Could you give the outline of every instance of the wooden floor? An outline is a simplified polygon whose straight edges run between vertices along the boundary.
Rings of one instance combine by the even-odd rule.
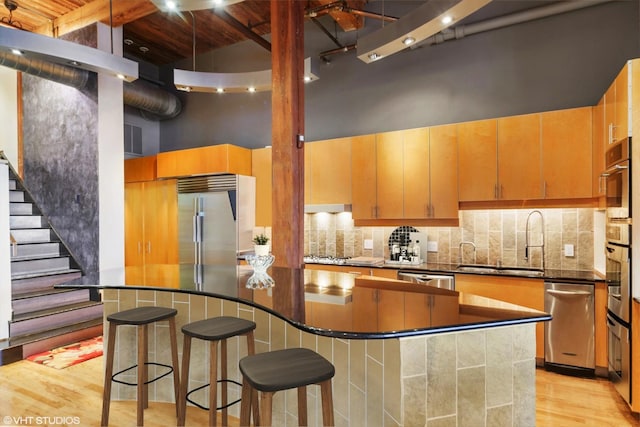
[[[55,369],[24,361],[0,367],[0,426],[13,425],[98,426],[100,422],[103,357],[61,370]],[[582,426],[640,426],[638,418],[633,416],[625,403],[605,379],[581,379],[537,370],[537,426],[563,427]],[[145,425],[151,427],[166,427],[174,424],[175,410],[172,404],[151,403],[145,414]],[[111,407],[110,426],[135,426],[135,403],[114,401]],[[190,406],[187,416],[187,426],[205,426],[208,421],[206,412]],[[36,417],[49,417],[49,422],[44,418],[36,419]]]

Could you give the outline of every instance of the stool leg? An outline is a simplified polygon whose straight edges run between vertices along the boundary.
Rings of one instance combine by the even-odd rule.
[[[146,383],[147,379],[147,369],[146,360],[147,344],[146,340],[147,336],[147,330],[146,325],[137,326],[138,336],[138,342],[137,367],[138,371],[137,378],[137,426],[143,426],[144,420],[143,412],[147,405],[146,401],[147,399],[147,395],[146,391],[147,387]]]
[[[114,356],[115,352],[116,336],[117,325],[109,323],[108,328],[107,349],[107,357],[106,362],[104,383],[103,392],[103,402],[102,411],[101,426],[108,426],[110,403],[113,369]]]
[[[253,411],[254,425],[260,425],[259,422],[260,418],[259,415],[259,411],[257,391],[254,390],[253,393],[251,393],[249,398],[251,399],[250,406]],[[255,344],[254,335],[253,331],[249,331],[246,335],[247,339],[247,349],[248,355],[255,355]],[[244,395],[242,397],[243,401],[245,399]],[[242,392],[244,393],[244,388]]]
[[[191,335],[184,335],[182,362],[182,368],[181,372],[182,378],[178,401],[178,426],[182,427],[185,425],[186,413],[186,398],[189,380],[190,359],[191,345]]]
[[[169,318],[170,339],[171,343],[172,359],[173,372],[174,392],[174,399],[178,402],[179,390],[180,386],[179,365],[177,347],[177,333],[176,328],[175,317]],[[179,418],[180,410],[176,403],[176,417]]]
[[[250,421],[251,411],[253,403],[252,395],[253,393],[253,389],[245,378],[243,376],[243,380],[241,396],[240,422],[240,426],[250,426]],[[259,425],[257,420],[254,415],[254,425]]]
[[[300,426],[307,426],[307,402],[306,387],[302,386],[297,388],[298,408],[298,422]]]
[[[220,349],[221,357],[221,379],[223,380],[221,383],[221,388],[222,394],[221,398],[222,414],[222,426],[228,426],[228,411],[227,407],[228,399],[228,393],[227,380],[228,376],[227,369],[227,339],[223,339],[221,342],[221,351]],[[213,379],[215,382],[216,380],[214,377]]]
[[[332,390],[332,380],[326,380],[320,384],[321,388],[322,405],[323,421],[324,426],[334,426],[334,415],[333,411]]]
[[[209,405],[209,426],[217,426],[217,371],[218,341],[211,341],[210,346],[210,376]]]
[[[272,426],[272,406],[273,392],[260,392],[260,411],[262,424],[258,424],[256,421],[256,425]]]

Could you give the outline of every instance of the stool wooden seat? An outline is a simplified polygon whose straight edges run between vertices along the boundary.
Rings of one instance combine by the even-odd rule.
[[[101,426],[108,426],[112,382],[137,386],[137,425],[142,426],[144,422],[144,409],[148,407],[148,384],[166,376],[173,372],[174,392],[177,400],[179,385],[177,341],[175,318],[177,310],[170,308],[154,306],[145,306],[119,312],[107,316],[108,323],[107,356],[105,372]],[[114,374],[113,369],[117,328],[121,325],[131,325],[137,327],[137,364]],[[167,320],[169,325],[172,359],[172,366],[148,361],[148,325],[157,322]],[[115,379],[117,375],[135,368],[138,368],[136,384]],[[165,374],[149,380],[148,365],[159,365],[170,369]],[[176,404],[176,416],[178,416],[178,409]]]
[[[331,380],[335,373],[335,368],[330,362],[315,352],[304,348],[293,348],[288,349],[261,353],[241,359],[239,363],[239,368],[243,375],[242,400],[241,404],[240,425],[244,426],[249,425],[251,410],[251,406],[255,404],[255,393],[261,392],[259,416],[254,412],[254,424],[270,426],[272,421],[272,400],[274,392],[298,388],[298,425],[307,426],[307,408],[306,385],[318,384],[321,388],[323,423],[327,426],[334,425]]]
[[[222,316],[198,321],[184,325],[181,329],[184,335],[182,362],[182,381],[178,401],[178,426],[184,426],[186,415],[186,404],[187,400],[201,408],[209,410],[209,426],[217,426],[217,409],[222,409],[222,425],[228,425],[228,407],[240,401],[238,400],[228,404],[227,382],[232,381],[227,378],[227,339],[236,336],[246,336],[248,354],[252,356],[255,352],[253,332],[257,325],[251,321],[234,317]],[[188,390],[191,344],[192,337],[210,342],[210,354],[209,407],[206,408],[188,399]],[[219,341],[221,345],[221,379],[217,380],[217,369],[218,345]],[[221,407],[217,408],[217,381],[222,382],[221,395]],[[205,387],[206,385],[190,391],[195,391]]]

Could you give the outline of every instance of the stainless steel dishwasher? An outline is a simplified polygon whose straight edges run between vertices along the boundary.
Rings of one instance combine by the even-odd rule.
[[[595,356],[594,283],[590,282],[579,283],[571,282],[554,281],[545,283],[545,311],[552,315],[552,320],[545,323],[545,369],[575,376],[593,376],[595,372]]]
[[[434,273],[414,271],[399,271],[397,276],[398,280],[402,280],[415,283],[451,290],[455,290],[455,282],[454,277],[455,276],[441,273]]]

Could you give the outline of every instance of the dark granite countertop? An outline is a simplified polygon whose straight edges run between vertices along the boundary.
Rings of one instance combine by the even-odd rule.
[[[171,265],[146,266],[143,276],[139,268],[127,268],[126,275],[129,284],[125,285],[125,270],[121,269],[91,274],[58,287],[94,287],[98,288],[164,290],[218,297],[255,306],[282,318],[300,329],[320,335],[339,338],[370,339],[412,336],[544,321],[550,320],[552,316],[539,311],[473,295],[395,280],[330,271],[271,267],[267,272],[274,283],[274,287],[260,288],[247,287],[254,270],[248,266],[221,266],[209,265],[196,268],[192,265]],[[135,281],[134,277],[145,277],[145,283]],[[299,307],[292,312],[291,307]]]
[[[389,269],[406,271],[427,272],[453,274],[473,274],[503,276],[538,278],[548,280],[558,280],[588,282],[604,281],[605,279],[597,273],[593,271],[549,269],[541,270],[518,267],[501,266],[500,268],[492,266],[485,266],[467,265],[462,268],[455,264],[429,263],[414,264],[406,263],[386,263],[383,265],[375,265],[369,266],[355,263],[351,264],[348,260],[340,266],[350,267],[367,267],[373,269]]]

